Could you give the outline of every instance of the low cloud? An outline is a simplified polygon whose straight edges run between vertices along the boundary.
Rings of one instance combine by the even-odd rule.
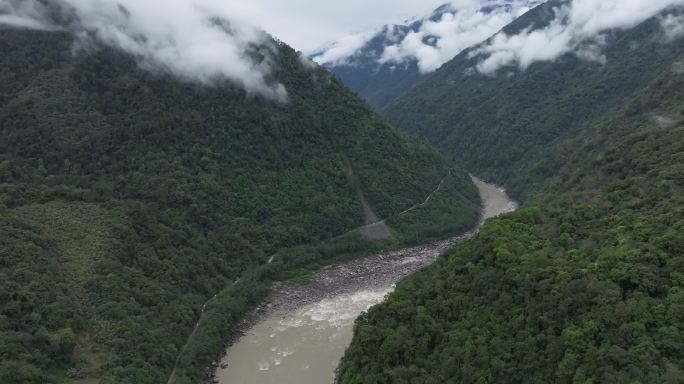
[[[327,64],[339,65],[348,64],[348,60],[354,55],[374,36],[374,32],[365,32],[347,36],[339,40],[319,55],[315,57],[315,61],[322,65]]]
[[[534,6],[543,0],[454,0],[439,8],[437,12],[425,18],[408,20],[404,25],[390,25],[382,29],[367,33],[356,34],[342,39],[314,59],[322,64],[342,65],[353,66],[358,60],[365,61],[369,60],[380,65],[386,64],[400,66],[415,62],[422,73],[432,72],[467,48],[482,42]],[[383,41],[384,46],[372,47],[372,52],[366,44],[372,39],[374,43],[376,37]]]
[[[49,13],[47,7],[44,3],[35,1],[4,0],[0,0],[0,24],[20,28],[25,28],[41,30],[53,30],[56,28],[49,23],[44,21],[45,16]]]
[[[606,58],[602,53],[606,32],[618,29],[629,29],[659,14],[671,6],[684,5],[684,0],[573,0],[562,6],[555,8],[555,18],[546,28],[535,30],[527,29],[515,35],[498,34],[486,45],[471,53],[471,57],[483,56],[476,68],[483,74],[492,74],[502,67],[513,65],[523,69],[538,61],[552,61],[567,53],[571,52],[584,59],[605,62]],[[681,32],[683,18],[674,16],[663,19],[662,24],[668,34],[673,36]]]
[[[445,13],[437,20],[424,19],[420,29],[408,33],[403,40],[394,45],[386,47],[379,62],[400,64],[415,58],[422,73],[432,72],[467,48],[480,43],[493,35],[515,19],[528,11],[534,2],[528,1],[493,1],[462,0],[453,2],[451,11]]]
[[[665,16],[661,19],[661,25],[666,35],[669,40],[673,40],[678,38],[684,36],[684,13],[677,15],[673,14],[669,14]]]
[[[90,40],[120,49],[136,57],[144,68],[166,71],[186,80],[211,85],[227,80],[241,87],[251,94],[257,94],[278,101],[286,101],[287,93],[283,85],[269,79],[272,68],[273,43],[264,32],[242,22],[219,0],[55,0],[48,2],[44,0],[0,0],[0,23],[12,26],[47,30],[56,29],[67,29],[73,31],[81,44]]]

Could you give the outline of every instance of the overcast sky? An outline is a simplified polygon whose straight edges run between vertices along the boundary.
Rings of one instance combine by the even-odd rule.
[[[449,0],[248,0],[224,0],[239,9],[241,14],[255,25],[259,25],[267,31],[297,49],[308,52],[350,34],[380,27],[389,23],[398,23],[410,17],[422,17]]]

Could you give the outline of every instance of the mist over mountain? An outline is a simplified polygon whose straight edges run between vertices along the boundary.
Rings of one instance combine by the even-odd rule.
[[[537,33],[564,26],[567,35],[576,33],[570,18],[559,17],[560,12],[575,2],[551,1],[537,7],[505,27],[500,33],[483,43],[466,50],[388,105],[383,112],[390,122],[412,134],[427,140],[476,171],[506,182],[510,174],[503,166],[524,169],[542,153],[548,154],[548,142],[572,135],[595,117],[604,115],[646,85],[681,53],[684,34],[672,39],[672,27],[667,25],[666,20],[678,20],[683,9],[667,3],[658,4],[661,11],[646,19],[647,14],[632,8],[629,17],[619,13],[610,25],[615,27],[605,30],[606,21],[599,24],[587,21],[585,29],[597,32],[589,41],[584,33],[574,45],[545,45],[546,51],[534,47]],[[478,70],[489,63],[493,63],[501,52],[486,53],[500,39],[528,42],[520,46],[522,51],[505,51],[515,55],[530,55],[526,66],[515,60],[492,72]],[[553,173],[554,166],[546,160],[537,167]],[[498,155],[494,158],[476,148],[496,151]],[[578,0],[576,8],[588,2]],[[631,27],[635,20],[642,22]]]
[[[271,38],[264,32],[245,22],[233,11],[232,7],[213,0],[177,0],[165,1],[105,0],[95,2],[88,0],[4,0],[0,5],[0,24],[43,30],[59,30],[68,31],[76,36],[73,49],[87,51],[98,44],[122,50],[135,57],[140,65],[150,70],[168,72],[188,81],[211,85],[226,81],[237,84],[250,93],[283,102],[287,100],[287,92],[283,85],[272,79],[274,54],[277,50]]]
[[[492,74],[505,66],[516,66],[524,70],[537,61],[553,61],[568,53],[573,53],[580,58],[603,63],[608,60],[602,51],[608,43],[611,34],[624,30],[628,30],[657,15],[665,33],[665,40],[673,40],[683,34],[682,28],[684,20],[676,7],[684,5],[684,0],[662,0],[645,3],[637,0],[625,1],[600,1],[552,1],[547,4],[547,9],[554,14],[552,18],[545,20],[539,25],[530,25],[516,31],[508,30],[498,34],[486,43],[469,53],[470,58],[480,57],[477,68],[481,73]]]
[[[322,50],[313,54],[312,58],[341,78],[343,82],[376,107],[380,108],[414,84],[418,79],[435,70],[465,49],[482,42],[492,36],[503,27],[541,2],[534,0],[491,0],[487,1],[469,0],[444,4],[426,17],[408,21],[401,25],[386,25],[378,30],[349,36]]]
[[[4,2],[0,32],[0,383],[93,382],[151,384],[166,382],[174,371],[175,383],[195,383],[202,379],[240,320],[263,300],[273,282],[307,278],[312,271],[334,261],[463,233],[477,221],[479,197],[466,172],[454,167],[433,149],[410,138],[391,127],[331,75],[284,44],[260,34],[246,35],[212,17],[193,25],[197,10],[170,9],[152,24],[146,17],[162,3],[137,3],[102,8],[75,1],[55,3],[71,10],[64,12],[49,2]],[[359,230],[372,216],[387,219],[387,230],[381,239],[369,239]],[[422,202],[439,186],[430,203],[398,215]],[[279,99],[277,89],[287,89],[287,99]],[[203,326],[192,331],[200,318]]]

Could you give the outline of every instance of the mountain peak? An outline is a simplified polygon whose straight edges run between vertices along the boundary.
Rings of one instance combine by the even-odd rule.
[[[537,0],[490,0],[485,2],[475,1],[463,1],[446,3],[438,7],[430,14],[421,18],[409,20],[402,24],[384,26],[375,31],[346,37],[327,48],[316,52],[312,57],[341,78],[349,86],[376,107],[381,107],[400,93],[412,85],[414,80],[437,69],[465,49],[484,41],[521,15],[543,1]],[[366,91],[366,87],[374,89],[386,89],[382,93],[373,95]]]

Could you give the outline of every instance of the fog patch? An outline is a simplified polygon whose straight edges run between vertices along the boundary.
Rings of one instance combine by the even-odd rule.
[[[215,86],[226,80],[241,87],[248,93],[283,102],[287,100],[287,93],[283,85],[271,79],[276,43],[264,32],[241,21],[237,15],[231,13],[232,9],[218,0],[55,0],[48,3],[41,0],[0,0],[0,23],[16,27],[46,30],[65,29],[73,32],[77,39],[77,46],[86,47],[92,42],[119,49],[134,56],[143,67],[150,70],[168,72],[182,79],[210,86]]]
[[[679,61],[672,64],[672,71],[676,74],[684,74],[684,61]]]
[[[657,124],[662,127],[671,127],[677,124],[676,120],[658,113],[653,113],[651,116],[651,120]]]
[[[57,28],[50,23],[44,21],[44,17],[49,13],[47,7],[44,3],[35,1],[9,0],[0,0],[0,25],[4,25],[19,28],[24,28],[49,31]]]
[[[321,53],[315,56],[313,60],[321,65],[328,64],[340,65],[348,63],[348,59],[358,52],[373,36],[374,32],[364,32],[347,36],[334,43],[333,45]]]
[[[379,64],[390,63],[400,64],[410,60],[416,60],[420,71],[424,73],[432,72],[467,48],[482,42],[525,13],[534,5],[540,3],[533,1],[514,1],[510,2],[494,1],[461,0],[453,2],[450,11],[443,14],[437,19],[425,19],[419,29],[408,33],[403,39],[396,44],[386,47],[379,60]]]
[[[684,36],[684,14],[674,15],[676,14],[669,14],[661,18],[661,25],[666,35],[667,39],[671,41]]]
[[[429,16],[409,20],[400,25],[388,25],[378,30],[351,35],[343,38],[328,48],[314,55],[317,63],[338,66],[348,66],[353,67],[368,61],[379,66],[387,64],[390,69],[403,69],[415,64],[422,73],[432,72],[467,48],[484,41],[505,26],[544,0],[453,0],[439,8]],[[372,41],[373,46],[380,40],[382,45],[375,47],[367,44]]]
[[[298,56],[298,57],[302,66],[307,69],[310,70],[314,70],[317,68],[317,64],[304,54],[300,52],[299,51]]]

